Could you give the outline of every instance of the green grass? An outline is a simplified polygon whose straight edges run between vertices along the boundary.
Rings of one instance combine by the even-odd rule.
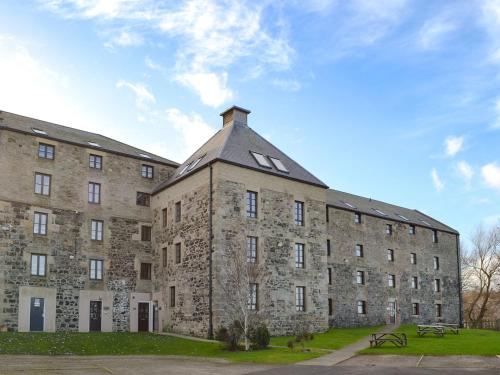
[[[458,335],[447,333],[443,337],[439,337],[429,334],[419,338],[416,332],[417,329],[415,325],[405,325],[400,327],[397,331],[406,333],[408,341],[408,346],[403,348],[398,348],[389,343],[385,343],[383,347],[362,349],[359,353],[364,354],[390,354],[413,355],[427,355],[431,356],[450,355],[469,355],[492,356],[500,354],[500,332],[496,331],[472,329],[461,329]]]
[[[287,348],[271,348],[264,350],[244,352],[230,352],[222,348],[221,344],[195,341],[168,336],[144,333],[67,333],[63,332],[53,333],[28,333],[9,332],[0,334],[0,354],[37,355],[168,355],[188,356],[226,359],[237,362],[250,362],[284,364],[294,363],[300,361],[315,358],[326,353],[318,350],[307,352],[291,351]]]
[[[333,350],[339,349],[355,342],[370,334],[378,331],[382,326],[373,326],[371,327],[347,328],[333,328],[326,332],[314,334],[314,339],[306,343],[306,348],[317,348]],[[295,337],[291,336],[275,337],[271,338],[271,345],[282,346],[286,346],[289,340],[294,340]]]

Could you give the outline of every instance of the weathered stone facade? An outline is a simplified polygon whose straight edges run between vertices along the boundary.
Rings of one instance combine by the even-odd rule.
[[[30,331],[30,304],[35,297],[44,299],[44,330],[89,331],[92,302],[98,302],[101,309],[100,331],[166,330],[199,336],[210,336],[213,329],[229,323],[224,314],[228,301],[220,286],[225,254],[245,249],[248,236],[257,238],[257,275],[253,281],[258,285],[257,315],[265,321],[273,334],[291,334],[300,326],[315,331],[336,327],[369,325],[390,322],[392,317],[389,306],[395,307],[394,319],[402,323],[455,322],[460,320],[460,298],[458,256],[458,233],[435,221],[439,241],[433,241],[433,226],[420,219],[413,234],[409,233],[410,220],[371,214],[332,200],[328,190],[284,156],[282,160],[294,169],[289,173],[271,173],[269,168],[250,167],[212,156],[210,162],[197,169],[187,169],[193,162],[179,166],[133,156],[0,127],[0,324],[13,330]],[[244,134],[251,138],[249,147],[267,148],[274,157],[280,152],[245,130],[247,111],[237,110],[237,114],[223,117],[226,134],[234,127],[234,137]],[[51,175],[50,196],[34,194],[35,172]],[[33,276],[30,271],[31,254],[41,254],[48,257],[45,276]],[[47,235],[34,234],[34,212],[48,214]],[[103,280],[90,280],[89,259],[103,260]],[[199,150],[199,160],[221,151],[217,148],[228,143],[227,137]],[[100,183],[101,199],[100,204],[88,203],[88,182]],[[38,157],[39,142],[55,146],[55,157],[52,161]],[[257,217],[247,217],[247,191],[256,192]],[[91,220],[103,221],[103,240],[91,240]],[[242,164],[256,162],[247,148],[242,151],[239,142],[228,154],[241,153]],[[150,207],[136,204],[136,192],[152,193]],[[304,225],[295,223],[294,203],[303,202]],[[296,267],[295,244],[304,245],[304,267]],[[102,156],[102,169],[89,168],[89,154]],[[297,308],[296,287],[305,290],[304,309]],[[141,177],[142,164],[154,167],[153,178]],[[152,264],[151,274],[142,277],[140,264]],[[151,240],[141,235],[142,226],[151,227]],[[356,256],[355,245],[363,245],[363,257]],[[394,275],[394,287],[388,285],[388,275]],[[442,306],[441,317],[436,314],[436,305]],[[440,292],[434,290],[435,280],[439,280]],[[393,251],[394,259],[388,260],[388,248]],[[358,271],[363,271],[363,282],[359,284]],[[416,254],[416,265],[409,260],[412,253]],[[386,233],[386,224],[393,226],[390,235]],[[434,265],[435,256],[440,260],[438,270]],[[355,213],[360,215],[360,224],[354,221]],[[360,301],[365,303],[363,311],[358,310]],[[418,289],[413,286],[414,276],[418,281]]]

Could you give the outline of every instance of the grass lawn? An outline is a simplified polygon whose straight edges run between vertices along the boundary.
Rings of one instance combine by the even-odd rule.
[[[439,337],[429,334],[419,338],[416,332],[417,329],[415,325],[405,325],[400,327],[397,331],[406,333],[408,340],[408,346],[404,348],[398,348],[389,343],[385,343],[383,347],[362,349],[359,353],[364,354],[390,354],[413,355],[428,355],[432,356],[447,355],[473,355],[492,356],[500,354],[500,332],[496,331],[472,329],[461,329],[458,335],[447,333],[443,337]]]
[[[333,328],[326,332],[314,334],[314,338],[312,341],[308,341],[305,346],[308,348],[317,348],[333,350],[339,349],[355,342],[370,334],[378,331],[382,326],[373,326],[371,327],[347,328]],[[271,338],[271,345],[282,346],[286,346],[289,340],[294,340],[295,336],[290,336],[286,337],[282,336],[283,337],[275,337]]]
[[[222,348],[221,344],[195,341],[168,336],[144,333],[29,333],[8,332],[0,334],[0,354],[47,355],[171,355],[222,358],[237,362],[250,362],[286,364],[318,357],[326,352],[318,350],[309,352],[291,351],[287,348],[272,348],[265,350],[245,352],[230,352]]]

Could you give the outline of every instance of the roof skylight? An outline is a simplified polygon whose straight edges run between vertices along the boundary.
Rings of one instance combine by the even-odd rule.
[[[426,225],[429,226],[433,226],[431,224],[426,221],[421,219],[420,221]]]
[[[188,171],[190,171],[196,167],[203,158],[205,156],[201,156],[203,157],[200,157],[193,162],[189,165]]]
[[[269,156],[269,158],[272,162],[276,168],[277,169],[280,171],[287,173],[289,172],[287,168],[285,166],[280,159]]]
[[[141,157],[150,159],[152,158],[148,155],[143,153],[139,153],[139,157],[140,155]]]
[[[353,209],[357,209],[355,208],[357,207],[352,204],[348,202],[342,201],[341,201],[343,204]]]
[[[87,142],[90,146],[97,147],[101,147],[98,143],[89,141]]]
[[[47,135],[47,132],[36,128],[32,128],[32,131],[37,134],[43,135]]]
[[[178,176],[180,176],[190,167],[191,163],[187,163],[181,170],[178,174]]]
[[[266,168],[271,168],[271,166],[267,159],[262,154],[254,152],[251,151],[252,156],[253,156],[259,165]]]
[[[406,221],[409,221],[409,219],[403,215],[399,214],[396,214],[397,216]]]
[[[378,209],[373,208],[374,211],[383,216],[388,216],[387,214],[382,211]]]

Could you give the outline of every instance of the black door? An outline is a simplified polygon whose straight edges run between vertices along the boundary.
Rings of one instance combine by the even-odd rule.
[[[31,297],[30,314],[30,331],[43,331],[44,325],[44,298]]]
[[[153,306],[153,330],[154,332],[158,332],[159,330],[159,317],[158,302],[156,301],[154,301]]]
[[[101,312],[102,302],[100,301],[90,301],[90,316],[89,331],[94,332],[100,332],[101,330]]]
[[[149,330],[149,303],[139,303],[138,306],[138,331],[143,332],[148,332]]]

